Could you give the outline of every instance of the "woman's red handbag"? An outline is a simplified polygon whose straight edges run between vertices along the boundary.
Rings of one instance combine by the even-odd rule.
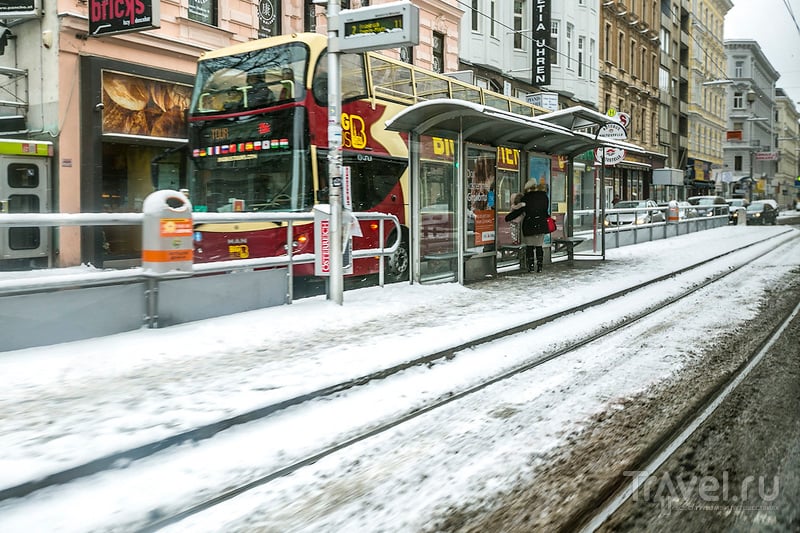
[[[557,227],[556,222],[554,218],[548,215],[547,220],[548,231],[551,233],[555,231],[556,231]]]

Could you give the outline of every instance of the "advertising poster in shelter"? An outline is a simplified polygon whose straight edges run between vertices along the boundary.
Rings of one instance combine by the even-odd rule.
[[[467,247],[491,245],[495,243],[495,185],[496,151],[492,151],[469,148],[467,152],[467,216],[468,238]]]

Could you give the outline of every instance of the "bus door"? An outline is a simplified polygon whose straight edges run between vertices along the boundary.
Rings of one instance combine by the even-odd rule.
[[[49,171],[50,159],[46,157],[0,155],[0,205],[3,211],[11,214],[18,213],[44,213],[50,211],[49,194]],[[0,227],[0,260],[11,260],[42,257],[48,257],[50,250],[50,235],[48,227]]]

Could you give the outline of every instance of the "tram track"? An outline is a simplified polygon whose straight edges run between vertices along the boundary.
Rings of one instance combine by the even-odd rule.
[[[654,475],[658,468],[666,462],[679,447],[689,440],[697,430],[736,389],[761,361],[794,319],[800,314],[800,302],[794,308],[789,310],[750,354],[740,364],[734,372],[723,377],[703,396],[697,399],[692,409],[685,412],[668,431],[664,432],[623,469],[628,472],[637,472],[636,479],[620,478],[612,480],[597,493],[595,498],[585,503],[580,511],[574,514],[572,519],[561,527],[561,531],[580,531],[584,533],[591,533],[600,528],[606,520],[622,507],[625,502],[635,493],[642,478]]]
[[[325,458],[356,444],[388,431],[425,414],[467,397],[494,385],[531,370],[559,357],[563,356],[622,330],[647,317],[653,312],[674,304],[709,286],[719,282],[746,265],[741,264],[698,283],[679,294],[658,302],[644,310],[630,315],[608,328],[580,339],[508,371],[497,375],[478,384],[447,395],[422,407],[416,408],[401,416],[344,440],[265,475],[198,503],[191,507],[162,518],[144,527],[138,531],[155,531],[207,510],[258,487],[294,473]],[[512,328],[513,332],[506,335],[491,335],[492,339],[480,344],[487,344],[501,339],[506,336],[523,332],[530,328],[520,330]],[[652,283],[643,283],[639,288],[645,288]],[[453,358],[458,350],[453,350],[450,354]],[[564,312],[559,318],[573,313]],[[698,267],[694,266],[683,270],[688,271]]]
[[[0,492],[0,500],[26,496],[43,488],[72,481],[145,458],[171,447],[188,442],[197,442],[208,439],[231,427],[264,419],[275,413],[313,400],[336,395],[358,386],[383,379],[420,365],[434,365],[455,358],[457,354],[523,332],[622,297],[634,291],[688,272],[732,254],[746,250],[754,245],[747,245],[669,274],[655,278],[579,306],[511,328],[478,338],[454,347],[341,383],[190,431],[150,444],[108,456],[50,476],[41,480],[20,485]],[[738,270],[744,263],[694,285],[682,293],[658,302],[637,313],[629,315],[610,328],[595,333],[478,384],[455,393],[423,407],[415,409],[403,416],[332,446],[208,500],[182,512],[152,523],[144,530],[154,530],[213,506],[255,487],[291,473],[326,456],[392,428],[414,418],[533,368],[623,328],[645,317],[654,310],[676,302]]]

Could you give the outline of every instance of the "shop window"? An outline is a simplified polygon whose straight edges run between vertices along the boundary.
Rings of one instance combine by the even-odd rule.
[[[36,165],[15,163],[8,166],[8,185],[13,188],[35,188],[39,186],[39,170]]]

